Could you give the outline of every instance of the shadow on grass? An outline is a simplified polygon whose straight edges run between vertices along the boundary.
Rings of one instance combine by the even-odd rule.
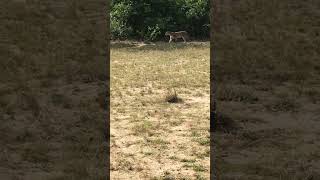
[[[170,43],[170,44],[167,42],[143,42],[125,41],[115,41],[111,42],[111,49],[123,49],[133,51],[131,50],[138,51],[154,50],[165,51],[169,51],[181,49],[190,48],[190,47],[195,48],[199,48],[208,47],[210,46],[209,42],[186,42],[188,43],[178,42]]]

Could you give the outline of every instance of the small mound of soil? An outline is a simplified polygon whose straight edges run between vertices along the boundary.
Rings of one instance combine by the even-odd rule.
[[[184,101],[179,97],[178,96],[175,90],[173,93],[169,93],[165,98],[165,101],[171,103],[180,103]]]

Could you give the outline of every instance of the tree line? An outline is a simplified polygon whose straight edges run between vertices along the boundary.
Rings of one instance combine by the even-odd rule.
[[[209,0],[111,0],[111,39],[131,39],[153,41],[163,40],[165,37],[164,35],[166,31],[173,31],[186,30],[193,39],[208,39],[210,35],[209,23],[210,25],[209,15],[210,9],[209,4]]]

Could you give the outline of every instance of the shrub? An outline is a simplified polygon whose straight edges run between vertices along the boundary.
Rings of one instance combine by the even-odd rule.
[[[209,38],[209,29],[207,25],[209,22],[209,0],[142,0],[113,0],[111,6],[111,35],[113,39],[129,38],[133,38],[145,40],[151,40],[151,41],[163,39],[165,38],[164,33],[169,30],[172,31],[187,30],[193,38]]]

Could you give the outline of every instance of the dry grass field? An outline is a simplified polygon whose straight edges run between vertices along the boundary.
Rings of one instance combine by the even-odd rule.
[[[104,137],[105,131],[105,120],[106,114],[105,101],[107,86],[106,58],[105,32],[98,33],[99,25],[91,25],[86,13],[94,12],[97,16],[95,20],[103,20],[105,12],[99,11],[104,9],[99,1],[82,1],[78,3],[74,1],[15,1],[5,0],[0,2],[0,103],[0,180],[72,180],[105,179],[107,173],[106,154],[107,144]]]
[[[215,15],[216,25],[214,31],[214,57],[216,61],[217,93],[217,130],[214,134],[214,146],[217,157],[216,167],[219,179],[228,180],[312,180],[320,179],[320,140],[320,69],[319,48],[320,44],[319,27],[319,2],[310,0],[304,1],[272,1],[246,0],[237,2],[231,1],[220,2],[219,8]]]
[[[111,47],[111,161],[111,179],[205,179],[209,179],[210,158],[209,108],[210,81],[209,76],[209,42],[175,43],[170,44],[166,43],[145,44],[130,42],[112,42]]]

